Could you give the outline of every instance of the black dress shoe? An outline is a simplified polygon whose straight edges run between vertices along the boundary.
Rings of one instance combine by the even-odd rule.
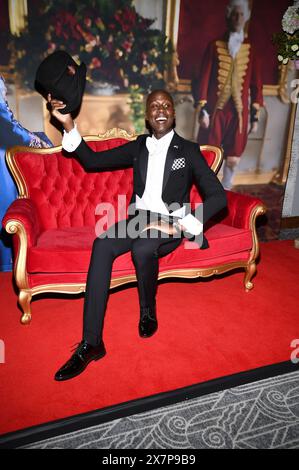
[[[88,364],[92,361],[96,361],[100,359],[105,356],[106,352],[103,340],[99,345],[95,346],[90,345],[84,340],[79,344],[74,353],[71,357],[58,371],[55,375],[55,381],[62,381],[70,379],[78,375],[84,371]]]
[[[156,332],[158,328],[158,324],[156,316],[156,310],[155,306],[154,308],[145,307],[140,309],[140,313],[139,332],[140,337],[145,338],[150,337]]]

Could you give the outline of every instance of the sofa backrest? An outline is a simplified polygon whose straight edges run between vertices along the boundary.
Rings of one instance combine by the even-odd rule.
[[[221,166],[223,159],[223,150],[215,146],[204,145],[200,147],[200,148],[203,155],[210,168],[217,174]],[[191,189],[190,194],[190,198],[191,208],[195,210],[196,206],[202,202],[202,197],[194,183]]]
[[[124,218],[126,211],[132,195],[132,168],[98,172],[86,172],[77,160],[65,153],[62,155],[61,147],[46,149],[32,149],[21,147],[15,147],[7,152],[7,161],[18,187],[20,197],[28,197],[33,200],[40,218],[40,223],[43,230],[61,227],[74,227],[89,226],[94,227],[99,217],[108,213],[108,218],[112,221]],[[100,140],[86,138],[88,145],[96,151],[107,149],[122,145],[128,141],[124,138],[115,138]],[[215,150],[202,149],[204,155],[211,166],[215,166]],[[191,189],[191,199],[194,204],[202,201],[195,187]],[[105,206],[97,206],[104,201]],[[96,207],[99,207],[96,215]]]

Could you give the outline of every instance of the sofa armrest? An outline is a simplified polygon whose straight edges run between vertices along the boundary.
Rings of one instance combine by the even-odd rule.
[[[267,209],[264,203],[258,198],[248,195],[242,194],[235,192],[226,190],[227,202],[227,214],[225,218],[220,222],[237,228],[253,229],[253,224],[255,224],[256,217],[265,213]]]
[[[31,199],[25,198],[21,198],[15,200],[8,208],[2,221],[2,224],[8,233],[13,234],[17,233],[20,227],[22,227],[26,235],[27,241],[27,248],[35,245],[38,237],[40,234],[40,226],[37,211],[35,205]]]

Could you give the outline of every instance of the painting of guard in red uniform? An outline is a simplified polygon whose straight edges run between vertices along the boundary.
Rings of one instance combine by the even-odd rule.
[[[223,147],[225,160],[222,184],[227,189],[231,189],[234,172],[246,145],[248,132],[257,132],[259,109],[263,105],[262,82],[261,71],[258,57],[244,30],[246,22],[250,19],[250,8],[247,0],[231,0],[228,4],[226,11],[227,32],[220,38],[210,43],[204,56],[198,88],[194,88],[194,95],[199,104],[199,126],[198,141],[200,145],[206,143]],[[250,107],[248,105],[250,94]]]

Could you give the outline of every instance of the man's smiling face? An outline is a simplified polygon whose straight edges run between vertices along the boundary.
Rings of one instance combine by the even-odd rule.
[[[174,104],[172,98],[167,92],[162,90],[154,91],[148,96],[146,107],[146,119],[150,126],[155,137],[158,139],[165,135],[173,128],[175,116]]]

